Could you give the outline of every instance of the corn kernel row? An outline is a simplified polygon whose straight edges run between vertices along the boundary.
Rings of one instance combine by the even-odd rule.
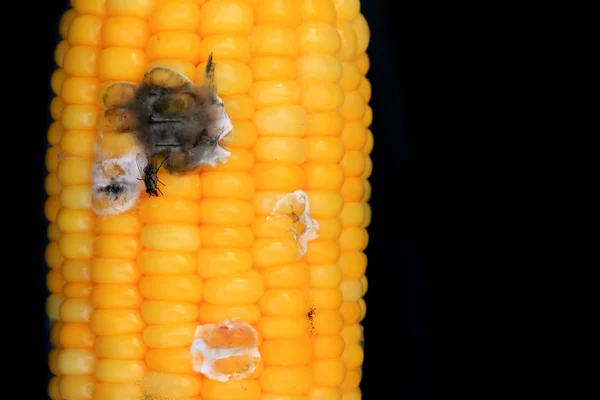
[[[359,0],[341,0],[336,2],[337,26],[342,42],[342,49],[338,54],[343,70],[341,84],[345,93],[345,100],[341,110],[344,121],[344,128],[341,136],[345,147],[345,154],[341,164],[344,168],[345,176],[344,184],[341,190],[344,198],[344,208],[341,219],[343,227],[339,242],[342,249],[339,260],[343,273],[343,279],[341,285],[344,301],[342,308],[344,319],[344,329],[342,333],[345,343],[345,348],[342,356],[347,368],[346,378],[342,385],[343,400],[356,400],[362,397],[359,386],[362,375],[362,365],[364,354],[361,344],[362,328],[360,324],[366,313],[366,306],[362,297],[365,293],[367,283],[365,275],[367,260],[363,252],[368,242],[368,235],[365,229],[369,222],[369,207],[367,203],[370,195],[370,188],[368,180],[372,167],[369,155],[372,144],[372,135],[365,121],[372,116],[368,104],[370,93],[369,83],[365,76],[368,69],[368,58],[366,54],[369,38],[368,28],[360,10]]]

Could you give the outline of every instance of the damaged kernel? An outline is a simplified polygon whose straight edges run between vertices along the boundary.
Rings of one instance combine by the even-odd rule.
[[[301,257],[306,253],[308,241],[316,239],[319,235],[320,231],[320,226],[318,222],[310,217],[310,209],[308,201],[308,197],[305,192],[299,190],[288,194],[279,199],[272,210],[271,215],[266,218],[269,220],[275,218],[287,217],[291,219],[291,232],[298,245],[298,256]]]
[[[258,350],[258,335],[255,329],[245,321],[237,318],[233,318],[217,324],[211,324],[201,325],[197,327],[190,350],[192,354],[192,362],[194,371],[201,373],[210,379],[221,382],[227,382],[231,380],[240,380],[248,377],[254,372],[259,364],[261,356]]]

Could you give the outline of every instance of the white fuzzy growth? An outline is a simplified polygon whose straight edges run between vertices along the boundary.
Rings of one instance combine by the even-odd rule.
[[[229,348],[214,348],[210,347],[201,339],[205,332],[215,331],[224,326],[230,329],[238,329],[242,327],[250,330],[254,337],[255,344],[258,339],[256,331],[247,322],[237,318],[224,321],[219,324],[207,324],[198,326],[194,335],[194,339],[190,348],[192,355],[197,354],[201,354],[203,358],[203,362],[193,362],[193,367],[194,371],[201,373],[210,379],[220,382],[227,382],[230,380],[238,380],[243,379],[255,371],[261,356],[257,346],[252,346]],[[246,370],[241,373],[231,375],[218,372],[214,368],[215,361],[228,358],[234,356],[243,356],[243,355],[252,357],[257,361]]]
[[[221,132],[218,137],[219,142],[232,131],[233,127],[232,122],[223,105],[220,110],[222,110],[214,125],[210,130],[212,131]],[[202,160],[202,165],[206,165],[214,167],[219,163],[225,163],[230,156],[232,154],[217,144],[215,151],[213,153]],[[223,104],[223,101],[217,96],[218,101]]]

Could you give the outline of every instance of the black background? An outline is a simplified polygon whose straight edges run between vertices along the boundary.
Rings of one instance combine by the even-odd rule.
[[[431,128],[433,93],[428,73],[431,49],[427,46],[426,19],[416,0],[362,0],[361,10],[370,25],[371,37],[368,53],[371,61],[368,77],[372,85],[371,106],[374,112],[372,130],[375,140],[372,156],[374,170],[370,179],[373,190],[371,201],[373,216],[369,229],[370,243],[367,249],[369,290],[365,298],[368,310],[365,324],[366,350],[361,388],[365,400],[375,400],[383,398],[413,400],[429,398],[433,386],[431,369],[432,357],[429,316],[431,311],[430,302],[434,295],[429,274],[430,263],[425,262],[425,232],[431,228],[426,218],[428,180],[424,173],[431,161],[425,158],[425,145],[434,133]],[[69,1],[55,0],[35,4],[31,2],[14,3],[3,15],[8,24],[15,17],[15,26],[4,25],[3,64],[5,90],[3,96],[13,107],[3,107],[5,124],[2,130],[6,148],[27,148],[26,152],[11,151],[5,158],[11,162],[13,172],[2,178],[2,201],[13,209],[17,206],[23,209],[9,216],[5,222],[6,231],[13,240],[4,241],[5,254],[18,254],[13,258],[3,258],[8,301],[4,334],[15,336],[4,343],[20,343],[8,347],[12,376],[27,380],[22,393],[28,398],[47,399],[47,380],[48,322],[45,316],[45,300],[48,293],[45,286],[46,267],[43,260],[47,226],[43,213],[46,135],[49,124],[50,76],[55,67],[53,59],[54,48],[59,41],[57,24]]]

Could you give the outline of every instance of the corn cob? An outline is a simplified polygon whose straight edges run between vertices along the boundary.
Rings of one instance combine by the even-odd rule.
[[[366,230],[370,217],[368,203],[371,147],[368,69],[368,28],[357,0],[74,0],[58,25],[62,40],[55,49],[57,68],[50,81],[54,94],[48,138],[45,217],[50,221],[46,257],[49,268],[47,312],[51,321],[50,399],[239,400],[360,399],[360,322],[364,316]],[[96,119],[102,113],[104,93],[111,84],[122,80],[137,83],[155,66],[165,66],[200,84],[211,52],[216,63],[216,86],[235,127],[224,141],[231,154],[226,163],[183,175],[159,174],[164,196],[140,200],[134,208],[116,215],[95,215],[92,196],[92,166],[98,150],[118,156],[135,146],[132,134],[97,134]],[[198,374],[197,354],[189,349],[198,337],[197,325],[207,327],[237,317],[250,325],[241,338],[260,351],[260,363],[239,365],[233,356],[218,365],[221,371],[245,373],[242,380],[217,381],[216,365]],[[207,349],[198,355],[206,368]]]

